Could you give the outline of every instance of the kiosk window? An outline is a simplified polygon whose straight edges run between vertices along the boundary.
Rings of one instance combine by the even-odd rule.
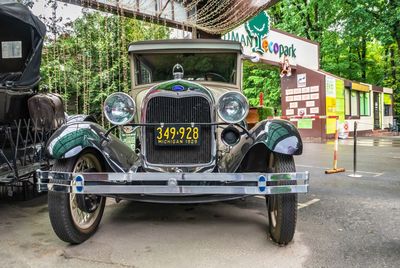
[[[359,114],[358,103],[359,105],[359,93],[355,91],[351,91],[351,116],[358,116]]]
[[[384,105],[384,116],[391,116],[391,105]]]
[[[363,116],[369,116],[370,114],[370,107],[369,96],[369,92],[361,92],[359,93],[360,97],[360,115]]]
[[[350,89],[347,89],[346,87],[345,92],[345,114],[346,116],[350,116],[351,111],[350,106]]]
[[[389,94],[384,94],[384,116],[391,116],[392,114],[392,96]]]
[[[351,90],[346,88],[345,91],[345,106],[346,116],[359,116],[359,100],[360,102],[359,92],[357,91]]]

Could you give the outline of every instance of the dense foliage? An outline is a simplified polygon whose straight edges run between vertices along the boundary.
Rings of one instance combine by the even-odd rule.
[[[321,46],[321,69],[345,78],[381,86],[392,87],[395,91],[395,112],[400,115],[400,0],[283,0],[269,10],[272,27],[286,31],[319,42]],[[108,16],[98,13],[86,13],[79,19],[62,29],[49,28],[57,33],[54,41],[54,34],[50,36],[45,49],[42,69],[43,85],[47,85],[51,91],[59,92],[68,100],[67,105],[68,111],[72,113],[81,112],[100,115],[100,104],[110,92],[129,90],[129,65],[127,55],[128,41],[169,38],[169,32],[167,28],[117,16]],[[243,83],[245,94],[249,97],[251,106],[258,106],[259,91],[265,94],[265,105],[280,109],[280,86],[279,69],[247,62],[244,66],[244,79]]]
[[[348,79],[369,83],[375,85],[389,87],[395,89],[395,112],[400,115],[400,0],[283,0],[269,10],[273,27],[319,42],[321,46],[321,69]]]
[[[259,97],[261,91],[264,95],[264,106],[270,107],[279,108],[281,103],[280,94],[280,82],[279,69],[260,63],[253,63],[246,60],[243,67],[243,87],[244,93],[248,98],[250,105],[251,106],[255,107],[259,105]]]
[[[72,23],[61,28],[53,29],[56,34],[49,33],[46,47],[45,47],[41,71],[43,80],[42,89],[62,94],[65,100],[67,100],[66,107],[71,114],[78,113],[93,114],[102,120],[100,107],[105,98],[112,92],[121,91],[127,92],[130,88],[130,69],[128,57],[128,46],[130,42],[141,40],[165,39],[169,37],[169,30],[165,27],[116,16],[105,16],[99,12],[84,13],[84,15]]]

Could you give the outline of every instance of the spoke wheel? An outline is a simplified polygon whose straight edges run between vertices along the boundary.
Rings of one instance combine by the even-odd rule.
[[[53,229],[59,238],[64,241],[69,243],[76,244],[82,243],[95,233],[101,220],[104,210],[106,198],[101,196],[91,195],[73,194],[50,191],[48,195],[49,216]],[[100,172],[104,170],[103,164],[94,151],[86,151],[75,157],[67,159],[57,160],[53,167],[52,171],[71,172],[77,173],[84,172]]]
[[[97,218],[100,211],[100,207],[99,204],[101,204],[104,197],[100,197],[95,195],[88,195],[70,194],[70,209],[72,218],[74,223],[76,227],[83,231],[88,230],[93,225]],[[95,155],[91,154],[87,154],[80,157],[75,164],[73,171],[74,173],[87,172],[96,172],[102,171],[101,164]],[[84,204],[86,209],[81,209]]]
[[[266,196],[266,200],[269,222],[269,232],[272,240],[281,245],[285,245],[292,241],[295,231],[297,215],[297,194],[279,194],[277,195],[272,195]],[[295,166],[293,156],[278,154],[272,154],[269,163],[269,170],[276,173],[295,172]]]

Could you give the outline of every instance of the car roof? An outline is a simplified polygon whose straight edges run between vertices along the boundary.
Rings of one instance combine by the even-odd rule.
[[[230,41],[217,39],[170,39],[168,40],[163,40],[141,41],[132,43],[129,47],[129,52],[142,52],[160,50],[223,50],[228,50],[236,52],[241,52],[241,42]]]

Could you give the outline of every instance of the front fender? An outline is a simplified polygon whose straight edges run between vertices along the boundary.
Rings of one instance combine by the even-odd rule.
[[[62,159],[74,157],[84,150],[89,148],[94,149],[102,155],[112,169],[117,172],[126,172],[138,162],[138,157],[136,153],[111,133],[106,139],[105,136],[106,130],[96,123],[90,122],[78,122],[61,126],[50,138],[47,144],[47,151],[50,156],[55,159]]]
[[[97,123],[96,119],[91,115],[79,114],[75,114],[77,115],[67,115],[67,124],[82,122],[92,122]]]
[[[255,161],[260,160],[264,169],[266,159],[259,159],[264,156],[263,153],[267,153],[266,151],[289,155],[298,155],[302,154],[303,146],[300,134],[299,133],[295,126],[288,121],[282,120],[263,120],[255,125],[249,132],[249,137],[242,137],[240,143],[234,147],[233,147],[231,151],[221,158],[220,163],[220,168],[221,172],[235,172],[244,160],[249,158]]]
[[[302,142],[301,137],[297,129],[293,124],[288,121],[282,120],[263,120],[254,126],[251,130],[251,136],[255,139],[254,144],[261,143],[265,144],[267,148],[271,151],[278,153],[289,155],[298,155],[302,154],[303,146]]]

